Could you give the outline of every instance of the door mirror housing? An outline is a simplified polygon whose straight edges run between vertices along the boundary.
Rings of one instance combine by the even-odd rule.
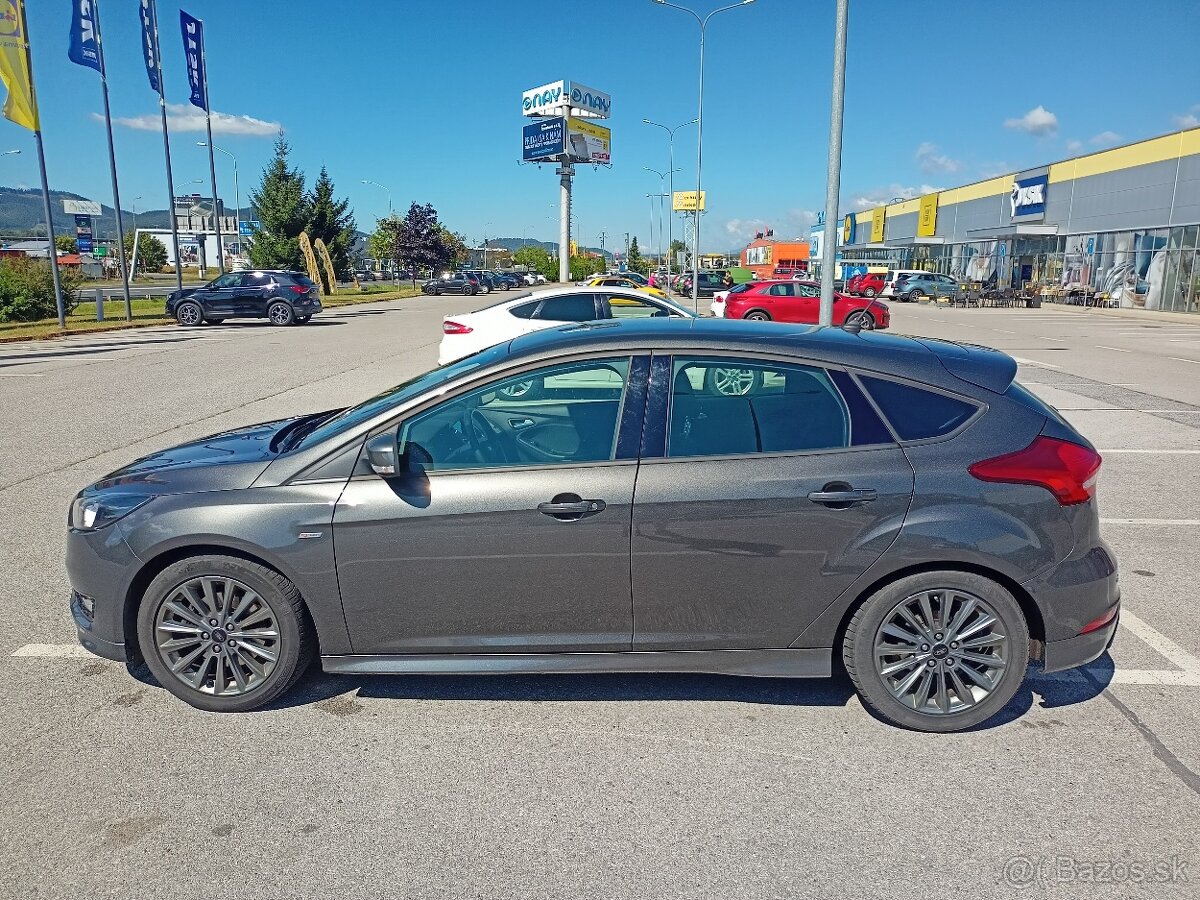
[[[366,451],[369,465],[373,472],[382,477],[393,477],[399,473],[400,455],[396,431],[392,430],[375,436],[367,440]]]

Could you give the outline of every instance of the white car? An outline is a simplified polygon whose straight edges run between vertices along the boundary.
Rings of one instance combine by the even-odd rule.
[[[538,284],[543,284],[547,282],[545,276],[539,273],[526,272],[522,275],[522,279],[528,287]]]
[[[489,347],[534,331],[570,323],[620,318],[677,317],[694,318],[694,313],[668,300],[627,288],[568,287],[531,294],[526,293],[474,312],[444,317],[438,365],[444,365]]]

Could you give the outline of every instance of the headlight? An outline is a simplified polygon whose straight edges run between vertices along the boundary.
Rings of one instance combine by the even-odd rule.
[[[70,527],[77,530],[96,530],[111,524],[149,501],[153,497],[142,495],[117,494],[112,496],[78,497],[72,502],[70,513]]]

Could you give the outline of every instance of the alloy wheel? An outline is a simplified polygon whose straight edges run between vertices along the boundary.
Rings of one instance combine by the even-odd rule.
[[[275,613],[264,598],[243,582],[225,576],[198,576],[180,584],[166,596],[155,615],[155,642],[159,658],[177,679],[194,690],[214,696],[232,697],[246,694],[262,685],[275,669],[281,649],[279,625]]]
[[[886,614],[874,638],[873,655],[876,674],[895,700],[918,713],[939,716],[954,714],[978,705],[997,688],[1010,664],[1010,643],[999,614],[988,602],[971,593],[956,589],[923,590],[900,601]]]
[[[712,384],[717,393],[727,396],[741,396],[751,392],[755,384],[755,373],[751,370],[735,368],[714,368],[712,372]]]
[[[202,320],[202,312],[199,306],[194,303],[184,303],[179,308],[177,312],[177,318],[180,323],[188,326],[199,325]]]
[[[278,325],[288,325],[292,320],[293,316],[289,308],[284,303],[277,303],[272,305],[268,311],[269,318],[272,323]]]
[[[850,315],[847,320],[847,324],[857,324],[862,330],[872,330],[875,326],[875,320],[870,314],[864,311],[859,311]]]

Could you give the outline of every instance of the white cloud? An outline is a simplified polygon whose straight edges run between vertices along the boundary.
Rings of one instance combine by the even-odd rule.
[[[790,223],[800,227],[806,229],[816,223],[819,217],[816,211],[804,209],[791,209],[788,214],[788,218]]]
[[[930,174],[939,173],[953,173],[959,171],[963,168],[963,163],[938,152],[937,146],[929,142],[923,142],[918,147],[915,154],[915,158],[922,171]]]
[[[1067,152],[1074,153],[1083,149],[1083,143],[1078,140],[1071,140],[1067,142],[1066,147]]]
[[[867,191],[860,192],[851,199],[851,205],[858,210],[863,210],[886,204],[896,198],[913,199],[926,194],[935,193],[946,188],[923,183],[918,186],[910,186],[893,183],[888,185]]]
[[[1089,143],[1095,146],[1101,146],[1110,145],[1118,143],[1122,140],[1122,136],[1110,130],[1107,130],[1096,135],[1089,139]]]
[[[214,134],[253,136],[274,136],[283,128],[279,122],[266,121],[245,115],[235,115],[212,111],[212,130]],[[202,132],[207,130],[204,111],[189,104],[167,104],[168,129],[175,132]],[[161,130],[161,117],[158,113],[132,117],[115,117],[114,123],[136,130],[155,131]],[[102,115],[93,113],[92,118],[103,122]]]
[[[1057,116],[1039,104],[1021,117],[1007,119],[1004,123],[1005,127],[1014,130],[1023,131],[1034,136],[1044,136],[1056,133],[1058,126]]]
[[[726,221],[725,230],[730,237],[744,241],[752,240],[756,233],[766,230],[769,226],[765,220],[759,218],[749,219],[742,219],[737,218]]]
[[[1181,129],[1188,129],[1200,126],[1200,104],[1191,107],[1187,114],[1172,116],[1173,120],[1177,127]]]
[[[980,178],[992,178],[1008,174],[1014,172],[1014,167],[1004,161],[983,164],[980,171]]]

